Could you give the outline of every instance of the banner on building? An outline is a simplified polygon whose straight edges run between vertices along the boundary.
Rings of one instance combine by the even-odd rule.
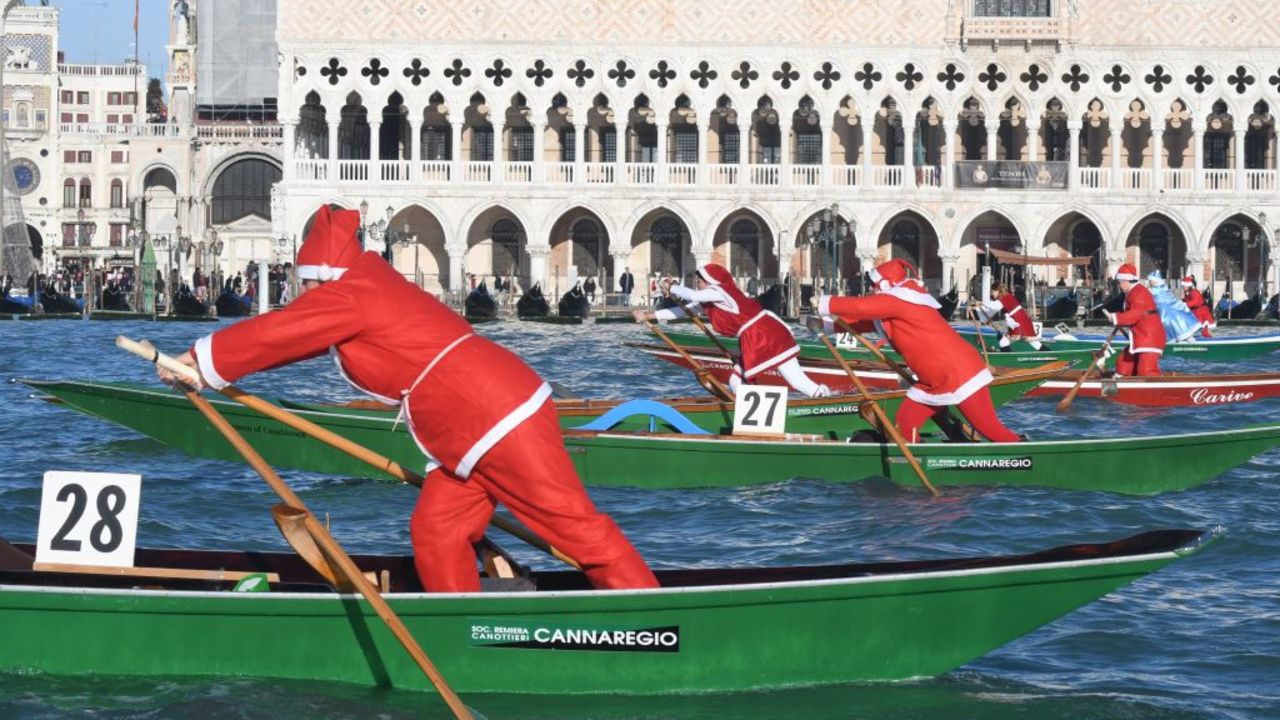
[[[1014,189],[1066,189],[1068,184],[1068,171],[1069,163],[1060,161],[1029,162],[1025,161],[957,161],[955,175],[957,188],[976,189],[991,188]]]

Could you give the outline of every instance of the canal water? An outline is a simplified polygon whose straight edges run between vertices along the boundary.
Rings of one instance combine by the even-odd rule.
[[[615,518],[654,567],[814,564],[1030,551],[1068,542],[1104,540],[1159,527],[1227,528],[1227,535],[1211,547],[942,677],[901,683],[656,699],[484,696],[464,698],[486,718],[957,718],[1280,718],[1280,451],[1272,451],[1195,489],[1152,497],[1034,489],[980,488],[947,489],[943,498],[877,484],[839,485],[808,479],[737,489],[666,491],[594,488],[590,495]],[[34,541],[42,475],[48,469],[138,472],[145,477],[138,545],[284,550],[267,510],[274,500],[258,476],[238,464],[192,458],[124,429],[31,399],[27,387],[0,385],[0,534],[12,541]],[[248,680],[85,678],[0,673],[0,718],[402,718],[447,715],[441,702],[425,694],[337,684]],[[544,376],[587,396],[654,397],[701,392],[688,374],[620,345],[643,334],[635,325],[554,326],[502,321],[478,329],[519,352]],[[152,368],[113,347],[117,332],[145,339],[176,353],[216,324],[63,321],[17,322],[0,321],[0,377],[151,381]],[[1055,399],[1020,400],[999,411],[1006,424],[1033,437],[1140,435],[1228,428],[1259,422],[1280,422],[1280,402],[1171,410],[1137,409],[1081,398],[1067,417],[1054,414]],[[330,513],[336,537],[352,552],[408,552],[407,519],[415,497],[407,486],[290,471],[284,475],[314,511]],[[325,359],[246,378],[243,388],[266,395],[318,400],[355,398]],[[1186,371],[1280,371],[1280,355],[1224,367],[1167,361],[1165,366]],[[536,567],[553,568],[553,562],[508,540],[515,556]],[[247,650],[270,638],[246,638]]]

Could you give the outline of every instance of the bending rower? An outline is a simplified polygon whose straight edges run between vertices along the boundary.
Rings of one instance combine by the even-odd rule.
[[[1117,359],[1116,376],[1160,376],[1159,361],[1165,346],[1165,332],[1151,292],[1141,284],[1134,265],[1127,263],[1120,266],[1115,277],[1124,296],[1124,310],[1118,313],[1103,310],[1110,322],[1120,328],[1125,328],[1129,338],[1129,344]]]

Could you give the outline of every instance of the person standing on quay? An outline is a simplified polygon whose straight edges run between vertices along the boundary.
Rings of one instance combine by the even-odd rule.
[[[635,284],[634,277],[630,271],[629,267],[625,267],[623,272],[619,279],[619,290],[621,294],[622,306],[630,306],[631,295],[634,289]]]

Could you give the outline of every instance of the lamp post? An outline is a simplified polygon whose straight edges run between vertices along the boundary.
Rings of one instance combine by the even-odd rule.
[[[820,278],[825,284],[834,281],[834,288],[828,287],[828,291],[839,294],[842,288],[841,263],[842,245],[854,236],[854,225],[840,216],[837,203],[832,205],[810,219],[804,228],[804,235],[801,245],[809,247],[812,259],[814,246],[820,249],[822,263],[814,262],[812,270],[816,295]],[[823,271],[819,273],[819,263]]]
[[[214,268],[217,292],[220,293],[223,284],[224,276],[220,262],[220,257],[225,245],[224,241],[220,239],[216,227],[209,232],[210,240],[208,246]]]
[[[373,222],[369,222],[369,202],[363,199],[360,205],[362,249],[368,250],[373,243],[383,243],[393,209],[389,205],[386,211],[386,218]],[[390,256],[389,247],[384,247],[383,252],[388,261]]]

